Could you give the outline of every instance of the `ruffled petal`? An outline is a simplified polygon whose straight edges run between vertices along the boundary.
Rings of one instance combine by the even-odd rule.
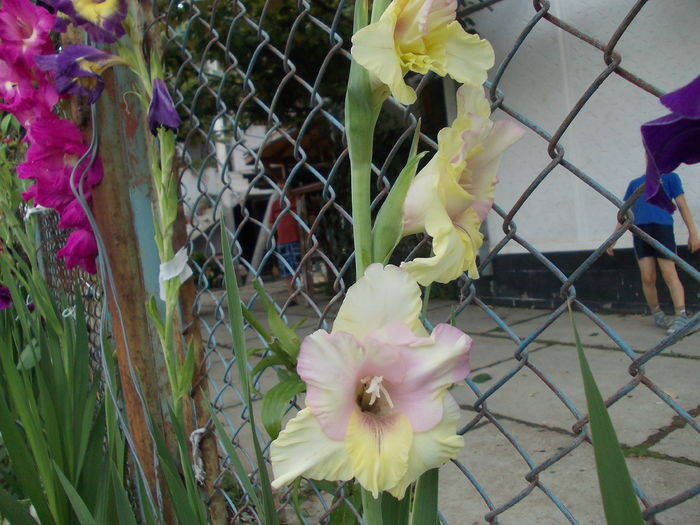
[[[383,491],[393,487],[405,476],[409,460],[409,453],[413,440],[413,434],[410,423],[405,415],[400,414],[384,417],[363,413],[358,410],[352,413],[346,439],[346,450],[352,462],[353,474],[362,487],[371,492],[375,498]]]
[[[443,400],[442,419],[438,425],[428,431],[414,434],[406,472],[396,485],[388,490],[396,499],[402,499],[408,486],[415,481],[425,472],[431,469],[439,467],[449,460],[455,457],[464,445],[463,437],[455,433],[460,414],[458,406],[450,394],[445,394]]]
[[[474,196],[473,209],[482,222],[491,208],[495,193],[495,187],[498,181],[498,171],[502,155],[512,145],[524,135],[524,129],[513,122],[501,120],[494,123],[490,132],[483,142],[483,149],[469,160],[470,176],[461,182],[462,187],[470,194]]]
[[[433,157],[425,166],[414,178],[409,187],[403,206],[403,236],[421,232],[425,230],[425,223],[427,211],[434,206],[440,206],[441,204],[438,199],[438,190],[437,186],[440,181],[440,173],[437,155]]]
[[[699,76],[685,86],[667,94],[661,97],[660,101],[674,113],[684,116],[688,118],[700,119],[700,76]]]
[[[401,268],[410,274],[419,284],[426,286],[434,282],[447,283],[459,277],[464,271],[469,270],[470,278],[478,278],[478,273],[475,262],[476,251],[483,241],[483,236],[479,233],[475,236],[455,227],[451,219],[448,222],[441,218],[436,220],[434,213],[426,223],[426,231],[433,239],[432,245],[434,256],[425,258],[417,258],[401,264]]]
[[[476,86],[481,86],[487,78],[487,70],[493,66],[495,57],[491,44],[477,35],[466,33],[458,22],[454,21],[441,30],[437,30],[430,35],[431,40],[439,41],[445,50],[445,61],[444,68],[448,75],[458,82]]]
[[[406,367],[403,382],[390,386],[391,398],[396,412],[406,414],[415,432],[424,432],[436,426],[442,420],[442,399],[446,390],[453,384],[466,378],[470,372],[469,355],[473,342],[471,338],[460,330],[447,324],[439,324],[430,337],[413,339],[403,353],[403,361]],[[390,327],[397,341],[406,340],[405,329],[398,325]]]
[[[407,324],[417,335],[425,333],[419,318],[421,307],[421,292],[415,281],[404,271],[393,265],[383,266],[375,262],[367,268],[364,275],[349,289],[333,325],[333,332],[343,331],[352,334],[358,338],[379,330],[388,324],[397,321]]]
[[[491,113],[490,104],[485,95],[485,90],[481,85],[475,86],[465,85],[460,86],[456,93],[457,109],[457,119],[472,115],[476,115],[483,118],[488,118]]]
[[[346,481],[353,477],[350,459],[346,452],[344,442],[329,439],[322,430],[318,422],[307,407],[287,423],[286,427],[275,441],[270,445],[270,454],[274,478],[271,486],[278,488],[291,482],[299,476],[320,480],[339,481]]]
[[[405,84],[403,79],[404,73],[394,38],[394,32],[397,22],[399,6],[392,3],[385,11],[377,22],[360,29],[352,38],[353,46],[351,52],[354,59],[390,89],[393,96],[400,102],[404,104],[412,104],[416,99],[416,94],[414,90]]]

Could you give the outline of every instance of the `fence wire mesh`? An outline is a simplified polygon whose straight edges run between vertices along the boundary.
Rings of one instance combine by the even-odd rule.
[[[601,379],[613,415],[630,410],[636,421],[659,409],[670,423],[663,436],[678,429],[693,435],[684,443],[699,443],[698,398],[680,400],[656,381],[658,356],[697,328],[700,313],[694,314],[684,330],[655,342],[633,340],[577,296],[576,286],[621,234],[630,229],[653,245],[659,244],[632,225],[629,210],[638,193],[626,202],[568,157],[561,140],[608,78],[616,75],[635,88],[658,96],[662,92],[649,81],[625,69],[617,44],[648,2],[639,0],[604,42],[552,14],[549,2],[535,0],[530,15],[522,20],[522,31],[492,77],[487,89],[494,111],[509,115],[532,131],[551,161],[529,177],[529,185],[511,207],[495,206],[488,220],[499,224],[505,234],[480,253],[480,272],[484,275],[513,242],[561,283],[554,309],[534,312],[494,307],[487,293],[464,275],[457,283],[439,290],[428,311],[429,322],[442,322],[451,318],[476,338],[474,374],[452,390],[461,407],[465,452],[442,470],[441,523],[601,523],[603,514],[588,507],[597,503],[585,402],[571,394],[576,370],[572,348],[552,341],[553,330],[567,330],[567,303],[572,303],[579,323],[590,323],[607,341],[598,345],[608,350]],[[289,324],[301,323],[300,335],[331,326],[334,314],[354,276],[347,153],[343,139],[343,101],[348,71],[353,4],[345,1],[176,1],[158,4],[156,16],[168,23],[165,57],[178,108],[185,118],[180,134],[180,177],[191,259],[198,288],[193,312],[202,324],[212,404],[256,479],[248,419],[236,376],[223,280],[221,235],[229,236],[246,306],[257,316],[265,313],[251,281],[258,278]],[[517,231],[517,213],[538,188],[545,188],[555,169],[562,168],[608,202],[609,214],[624,220],[624,229],[598,245],[582,263],[564,271],[536,241]],[[535,30],[546,24],[581,41],[600,56],[599,74],[590,84],[577,86],[581,95],[556,127],[544,126],[515,103],[500,84]],[[407,79],[418,90],[419,101],[408,108],[389,102],[384,107],[373,164],[374,210],[382,202],[402,166],[419,117],[421,121],[421,149],[435,151],[437,130],[448,123],[441,100],[450,85],[431,75]],[[660,490],[646,490],[643,483],[635,484],[647,523],[688,523],[684,516],[697,514],[699,460],[684,457],[679,460],[647,465],[659,477],[681,479]],[[307,482],[277,495],[285,523],[323,523],[360,522],[359,500],[351,485]],[[224,458],[216,486],[226,500],[233,523],[262,523]],[[429,240],[414,237],[400,244],[394,264],[429,251]],[[480,29],[469,17],[498,2],[460,2],[459,13],[467,29]],[[684,260],[668,252],[687,279],[700,284],[700,274]],[[284,240],[290,226],[299,236],[299,257],[289,256]],[[270,369],[256,378],[256,388],[263,393],[275,382]],[[527,423],[527,413],[547,414],[549,425]],[[554,448],[540,444],[540,431],[558,435]],[[539,398],[520,399],[534,383],[543,387]],[[246,336],[250,348],[265,346],[250,327]],[[486,349],[502,358],[488,362],[477,355]],[[582,492],[591,496],[584,505],[576,497]],[[289,418],[301,407],[290,406]],[[52,260],[46,275],[54,276]],[[689,477],[680,470],[695,469]],[[259,438],[270,441],[262,429]]]
[[[196,266],[199,289],[195,309],[204,326],[212,400],[241,450],[250,453],[243,431],[248,422],[236,383],[221,281],[220,235],[230,235],[247,305],[262,316],[262,307],[249,282],[257,277],[291,324],[305,319],[304,333],[327,326],[348,285],[353,282],[348,162],[343,142],[342,103],[348,68],[352,5],[344,2],[303,1],[291,2],[249,0],[233,2],[173,2],[162,11],[170,27],[167,52],[179,109],[189,117],[183,131],[183,203],[187,210],[190,250]],[[679,402],[657,385],[645,365],[698,324],[697,313],[683,332],[651,346],[633,347],[576,295],[576,284],[615,239],[604,241],[580,266],[566,273],[515,227],[516,214],[537,187],[545,184],[555,168],[563,167],[610,202],[611,217],[617,210],[627,229],[640,233],[627,218],[632,199],[626,203],[567,158],[560,139],[608,77],[615,74],[638,88],[659,96],[661,90],[622,67],[616,46],[646,2],[636,2],[606,41],[600,41],[551,14],[549,2],[535,0],[531,18],[523,21],[522,32],[496,71],[488,90],[493,107],[511,116],[538,135],[551,160],[539,173],[532,173],[531,184],[511,208],[496,206],[489,220],[501,220],[505,236],[481,256],[482,274],[508,243],[518,243],[562,283],[557,307],[522,331],[509,311],[500,311],[481,298],[476,284],[463,277],[459,283],[461,297],[450,302],[459,325],[476,326],[475,319],[501,330],[498,343],[507,345],[515,358],[494,370],[498,375],[488,386],[469,378],[455,393],[464,411],[463,434],[470,449],[470,433],[489,434],[499,445],[487,453],[476,450],[454,461],[451,469],[461,475],[444,474],[454,484],[447,497],[457,499],[481,498],[481,511],[442,517],[443,523],[502,522],[525,523],[515,517],[527,506],[549,503],[545,521],[578,523],[570,498],[585,478],[574,470],[573,458],[589,445],[585,405],[570,398],[568,385],[557,382],[539,348],[547,340],[542,333],[565,317],[567,300],[610,338],[617,351],[614,364],[619,374],[607,389],[609,405],[621,404],[635,390],[648,390],[653,396],[640,396],[645,403],[664,403],[680,425],[698,433],[697,408]],[[508,101],[508,94],[499,89],[501,79],[534,29],[548,23],[584,42],[600,55],[600,73],[588,86],[579,86],[582,95],[556,129],[547,129]],[[388,104],[378,138],[373,169],[375,208],[386,195],[402,163],[418,118],[423,118],[421,147],[434,151],[436,131],[447,123],[437,102],[444,85],[437,78],[410,79],[419,93],[419,102],[409,108]],[[538,450],[534,434],[500,409],[499,393],[517,388],[523,379],[541,381],[569,415],[558,450]],[[328,523],[333,509],[344,506],[348,515],[359,515],[347,485],[329,489],[327,485],[310,483],[301,487],[303,504],[296,519],[288,507],[288,520]],[[637,483],[647,522],[656,523],[657,515],[698,495],[698,483],[667,494],[648,493]],[[290,267],[279,230],[286,223],[284,215],[291,216],[300,233],[301,254],[295,267]],[[516,470],[497,474],[505,479],[495,496],[489,454],[514,455]],[[256,519],[245,498],[222,489],[239,522]],[[465,18],[493,1],[459,6],[466,26],[474,22]],[[401,258],[412,257],[428,248],[425,239],[401,251]],[[700,280],[696,269],[672,254],[679,267],[693,280]],[[436,301],[430,313],[446,317],[445,301]],[[273,383],[264,374],[256,380],[262,392]],[[291,507],[292,492],[280,494],[280,505]],[[545,410],[551,401],[530,401]],[[252,347],[259,344],[251,330],[248,340]]]

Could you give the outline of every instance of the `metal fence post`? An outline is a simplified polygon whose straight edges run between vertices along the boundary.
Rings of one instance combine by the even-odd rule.
[[[154,453],[154,442],[149,429],[149,417],[156,431],[167,435],[161,400],[164,385],[158,381],[166,375],[157,337],[149,323],[145,305],[147,297],[158,294],[158,259],[153,233],[150,193],[151,179],[144,134],[143,115],[136,97],[123,96],[132,88],[133,76],[126,70],[116,70],[105,75],[105,90],[98,104],[96,125],[100,139],[100,154],[105,174],[104,180],[94,191],[94,212],[111,270],[111,283],[104,283],[112,322],[112,328],[130,433],[154,499],[161,497],[164,502],[164,519],[167,524],[173,522],[166,492],[161,489]]]

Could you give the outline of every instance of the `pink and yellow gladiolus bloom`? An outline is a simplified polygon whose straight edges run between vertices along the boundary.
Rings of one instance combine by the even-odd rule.
[[[401,103],[410,104],[416,100],[416,92],[404,82],[404,75],[410,71],[422,74],[432,71],[441,76],[448,75],[458,82],[473,85],[481,85],[486,79],[486,71],[494,64],[494,52],[489,42],[465,31],[456,19],[457,0],[393,0],[378,21],[359,30],[353,37],[352,57],[368,70],[375,81],[388,86],[393,96]]]
[[[490,104],[485,96],[483,88],[463,85],[457,92],[457,116],[451,126],[441,130],[438,136],[438,151],[424,168],[417,174],[408,191],[404,204],[403,235],[425,232],[432,237],[433,257],[418,258],[401,265],[419,283],[426,286],[433,282],[448,283],[467,271],[470,278],[478,278],[476,255],[484,240],[479,228],[492,207],[501,155],[524,134],[523,128],[511,121],[490,121]]]
[[[420,288],[407,273],[395,266],[382,266],[376,263],[369,266],[361,279],[349,289],[330,333],[320,329],[303,340],[297,370],[307,386],[306,407],[293,418],[271,446],[271,457],[274,474],[273,487],[280,487],[301,476],[319,480],[344,481],[354,478],[376,497],[382,490],[402,499],[408,486],[427,470],[438,467],[456,455],[463,445],[463,438],[455,433],[460,410],[447,390],[453,383],[464,380],[469,372],[469,355],[472,339],[455,327],[441,323],[429,335],[418,320],[421,307]]]

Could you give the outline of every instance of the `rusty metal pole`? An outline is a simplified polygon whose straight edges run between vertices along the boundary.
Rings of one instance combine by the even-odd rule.
[[[165,523],[174,523],[166,489],[160,481],[154,458],[154,442],[149,429],[149,418],[156,431],[168,437],[163,409],[163,384],[159,379],[166,377],[157,335],[150,325],[145,305],[149,296],[158,294],[158,259],[153,230],[151,204],[151,176],[146,147],[144,119],[140,101],[135,97],[124,96],[133,88],[134,76],[124,67],[105,73],[105,89],[97,105],[97,127],[100,144],[99,152],[105,174],[103,181],[93,192],[94,213],[104,244],[111,271],[112,283],[104,283],[108,301],[129,430],[135,445],[135,452],[143,469],[154,501],[162,497]]]

